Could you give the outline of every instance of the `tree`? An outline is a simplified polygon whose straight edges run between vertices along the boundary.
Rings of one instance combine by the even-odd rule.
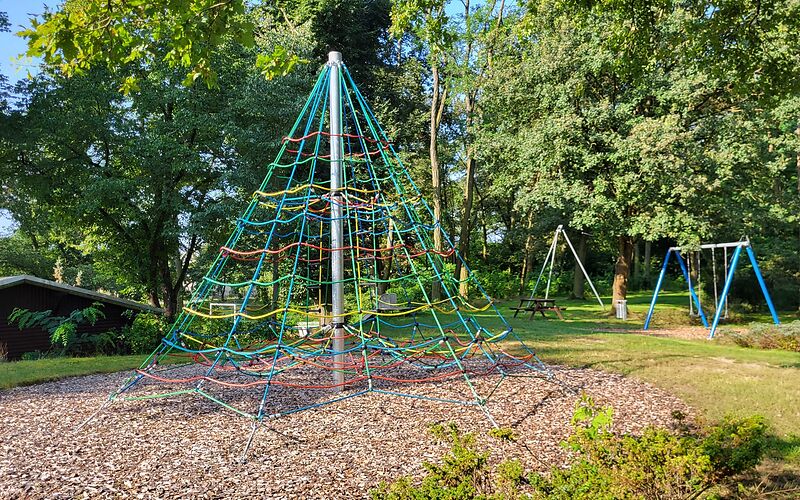
[[[449,19],[445,12],[446,1],[421,2],[414,0],[395,1],[392,8],[392,34],[400,40],[410,31],[418,42],[424,45],[427,51],[427,62],[430,68],[431,79],[430,83],[431,93],[429,112],[429,155],[432,190],[432,199],[434,218],[440,223],[434,230],[434,251],[444,252],[441,224],[443,217],[443,208],[442,175],[439,157],[438,139],[447,100],[447,87],[442,80],[441,69],[447,65],[448,53],[452,48],[454,36],[449,26]],[[434,283],[430,298],[435,301],[441,298],[441,288],[439,283]]]
[[[130,69],[164,63],[171,68],[179,68],[186,71],[183,83],[189,85],[201,78],[211,87],[217,84],[217,72],[212,61],[214,52],[231,37],[246,47],[253,47],[256,26],[252,18],[246,15],[246,4],[244,0],[189,0],[176,2],[171,0],[67,0],[55,11],[46,10],[41,21],[35,17],[31,19],[31,27],[18,33],[28,40],[27,56],[42,57],[46,65],[57,69],[66,76],[81,74],[94,67],[107,67],[112,75],[121,77],[121,90],[126,93],[137,89],[143,75]],[[255,61],[268,78],[288,73],[299,60],[297,56],[290,56],[282,45],[276,45],[271,52],[261,54]]]
[[[169,317],[175,314],[191,263],[203,243],[220,241],[228,219],[245,201],[238,195],[249,194],[263,175],[262,164],[280,144],[277,139],[265,142],[264,137],[279,138],[289,126],[287,121],[309,85],[310,71],[304,71],[278,82],[266,82],[251,68],[256,54],[233,43],[214,61],[222,68],[216,89],[182,87],[182,73],[163,63],[136,70],[147,75],[127,97],[119,93],[106,69],[96,68],[71,78],[43,74],[31,80],[24,92],[26,108],[18,113],[19,136],[13,145],[15,154],[2,167],[10,181],[1,205],[14,213],[22,228],[39,223],[73,235],[69,244],[82,252],[93,255],[97,263],[119,278],[123,285],[144,293],[153,305],[165,308]],[[307,50],[307,39],[294,39],[297,50]],[[270,39],[259,41],[263,50],[276,42]]]
[[[456,127],[460,142],[458,155],[463,161],[465,171],[458,243],[458,251],[463,259],[468,259],[470,251],[470,233],[472,228],[473,206],[477,165],[473,141],[478,116],[477,101],[484,78],[491,65],[492,52],[499,41],[505,7],[504,1],[494,1],[478,6],[464,1],[464,15],[459,19],[452,19],[446,13],[447,1],[434,1],[403,0],[394,2],[392,32],[396,38],[410,33],[425,47],[431,74],[431,82],[429,155],[431,168],[434,217],[441,222],[443,215],[443,197],[442,178],[447,176],[448,169],[442,169],[439,156],[439,136],[449,92],[451,105],[463,124]],[[459,294],[467,296],[468,274],[460,259],[455,260],[455,275],[461,282]],[[434,247],[440,251],[443,247],[441,231],[437,228],[434,232]],[[438,295],[439,291],[436,287],[433,292]],[[443,79],[443,73],[449,76]]]
[[[697,244],[703,238],[741,231],[735,238],[760,225],[743,215],[771,206],[763,197],[776,189],[765,186],[773,177],[765,172],[764,162],[776,156],[764,140],[778,135],[763,108],[771,99],[791,91],[793,83],[775,67],[790,70],[785,61],[768,68],[770,61],[781,60],[795,41],[786,41],[779,26],[795,24],[786,17],[793,11],[788,5],[742,16],[750,7],[712,11],[700,5],[661,2],[644,6],[636,2],[564,2],[547,0],[533,4],[518,25],[517,38],[501,64],[506,70],[490,81],[484,102],[484,144],[496,142],[510,150],[505,166],[508,179],[519,179],[523,191],[517,206],[524,210],[560,210],[572,228],[592,230],[596,236],[614,239],[617,249],[613,299],[625,298],[635,239],[671,238],[683,245]],[[770,173],[786,179],[785,152]],[[769,53],[766,40],[783,40],[788,47]],[[771,75],[764,84],[760,75]]]

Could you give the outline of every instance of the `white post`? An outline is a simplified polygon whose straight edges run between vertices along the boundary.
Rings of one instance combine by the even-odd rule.
[[[558,238],[559,234],[562,230],[562,225],[559,225],[556,230],[551,246],[549,255],[551,255],[550,262],[550,266],[548,278],[546,288],[545,299],[549,299],[549,291],[551,283],[554,262],[557,245]]]
[[[343,259],[343,212],[342,208],[343,198],[341,193],[342,159],[342,135],[340,87],[340,68],[342,61],[342,53],[333,51],[329,55],[328,65],[331,67],[329,96],[330,108],[330,175],[331,213],[331,254],[332,304],[333,349],[341,354],[334,354],[334,384],[338,384],[340,391],[344,382],[344,372],[340,371],[344,364],[344,333],[343,324],[344,320]]]

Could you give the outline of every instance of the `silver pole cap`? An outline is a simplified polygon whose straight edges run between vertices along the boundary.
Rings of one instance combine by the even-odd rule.
[[[329,58],[328,60],[329,64],[340,64],[342,61],[342,56],[341,52],[336,51],[333,51],[329,52]]]

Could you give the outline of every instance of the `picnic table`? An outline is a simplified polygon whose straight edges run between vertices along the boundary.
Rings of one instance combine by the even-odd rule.
[[[538,312],[546,319],[545,311],[551,311],[555,312],[559,319],[563,320],[562,311],[567,308],[558,306],[555,299],[525,298],[519,298],[519,306],[510,308],[515,311],[514,316],[516,318],[520,311],[531,312],[529,319],[533,319],[536,313]]]

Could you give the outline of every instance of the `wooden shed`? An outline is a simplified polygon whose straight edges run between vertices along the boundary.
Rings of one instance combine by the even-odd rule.
[[[55,316],[69,316],[74,310],[86,308],[96,302],[104,304],[103,311],[105,318],[99,320],[93,325],[80,325],[77,332],[102,332],[118,328],[130,323],[131,319],[126,318],[123,314],[126,310],[164,312],[151,306],[85,289],[30,276],[22,275],[0,278],[0,346],[4,345],[9,360],[19,359],[24,352],[43,351],[50,349],[50,341],[48,333],[39,328],[28,328],[21,330],[15,325],[9,325],[8,318],[15,307],[35,311],[51,310]]]

